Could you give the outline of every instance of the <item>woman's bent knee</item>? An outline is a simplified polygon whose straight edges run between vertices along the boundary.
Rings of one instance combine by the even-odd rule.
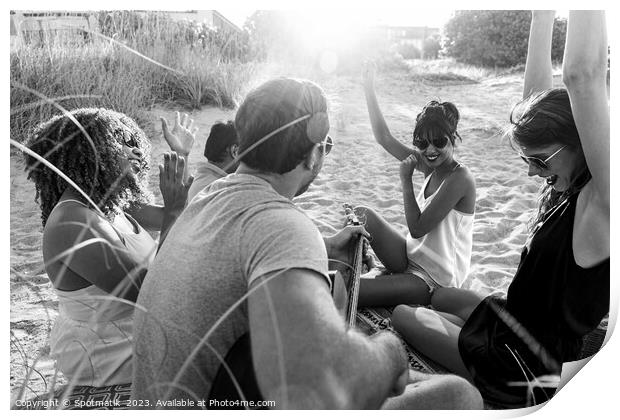
[[[393,309],[391,320],[393,328],[400,333],[408,331],[422,331],[425,325],[424,319],[428,320],[428,316],[431,315],[432,311],[423,307],[412,307],[408,305],[398,305]]]
[[[355,214],[360,220],[360,221],[366,225],[369,221],[371,223],[378,218],[377,212],[371,208],[366,206],[360,205],[362,206],[356,206],[353,210]]]
[[[388,399],[382,408],[387,409],[441,409],[445,410],[482,409],[483,405],[482,399],[478,390],[466,380],[460,377],[453,375],[429,375],[424,379],[407,385],[404,393],[399,396]]]
[[[431,304],[435,309],[441,310],[445,307],[444,303],[450,303],[450,298],[452,291],[455,289],[451,287],[442,287],[434,290],[431,296]]]
[[[391,318],[392,326],[399,332],[403,330],[403,327],[415,321],[413,310],[414,309],[407,305],[398,305],[393,310]]]
[[[473,311],[484,299],[484,297],[470,290],[449,287],[437,289],[431,297],[431,305],[439,311],[446,312],[457,316],[466,321],[469,316]]]
[[[442,378],[444,382],[444,386],[443,386],[447,402],[449,406],[448,409],[483,409],[483,401],[479,391],[467,380],[459,376],[449,375]]]

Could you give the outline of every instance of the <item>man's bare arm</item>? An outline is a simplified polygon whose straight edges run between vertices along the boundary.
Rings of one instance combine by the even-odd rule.
[[[249,299],[249,311],[252,352],[258,383],[265,399],[274,400],[279,408],[305,408],[324,409],[337,408],[360,409],[366,408],[377,409],[390,396],[399,392],[398,380],[407,370],[406,357],[400,341],[392,334],[380,334],[369,338],[358,332],[346,329],[344,320],[337,310],[324,278],[314,271],[303,269],[291,269],[284,272],[258,278],[253,285],[254,290]]]

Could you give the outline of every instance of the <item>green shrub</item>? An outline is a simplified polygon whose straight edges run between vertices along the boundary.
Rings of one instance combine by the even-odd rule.
[[[552,60],[558,63],[563,60],[564,51],[566,39],[567,27],[567,19],[558,19],[556,18],[554,22],[553,32],[552,47]]]
[[[381,71],[390,72],[396,72],[403,71],[408,72],[410,68],[406,61],[400,54],[395,51],[391,51],[381,55],[376,61],[377,66]]]
[[[405,59],[416,59],[421,58],[422,54],[419,48],[413,44],[409,43],[400,44],[396,47],[396,51]]]
[[[440,39],[440,35],[433,35],[426,38],[423,43],[422,52],[423,58],[428,59],[439,59],[439,52],[441,48]]]
[[[444,48],[446,55],[452,57],[461,62],[469,64],[496,67],[509,67],[524,63],[526,59],[531,16],[531,11],[513,10],[483,10],[481,11],[457,11],[444,28]],[[566,30],[566,21],[557,19],[554,28],[554,35],[552,55],[554,60],[562,59]]]

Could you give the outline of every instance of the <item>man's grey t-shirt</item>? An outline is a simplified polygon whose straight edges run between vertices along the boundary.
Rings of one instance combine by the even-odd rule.
[[[228,174],[222,169],[212,163],[204,161],[200,161],[197,166],[194,176],[194,180],[188,192],[187,202],[189,203],[199,192],[216,180],[226,176]]]
[[[327,254],[321,235],[312,221],[288,199],[280,195],[263,179],[248,174],[233,174],[214,182],[199,193],[183,212],[170,231],[145,278],[138,298],[134,326],[134,369],[132,397],[139,400],[151,400],[151,408],[160,400],[175,398],[206,399],[221,361],[236,341],[249,330],[246,294],[251,284],[260,277],[276,274],[290,268],[310,269],[321,274],[329,285]],[[238,308],[228,312],[236,304]]]

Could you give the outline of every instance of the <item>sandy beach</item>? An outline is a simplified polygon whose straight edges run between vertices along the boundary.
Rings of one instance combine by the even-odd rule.
[[[460,134],[463,140],[456,150],[456,158],[472,171],[477,185],[477,197],[471,270],[465,286],[485,293],[504,293],[516,269],[527,232],[527,223],[535,210],[538,189],[543,181],[539,178],[528,178],[526,166],[500,135],[507,122],[511,107],[520,99],[523,80],[521,72],[509,75],[484,79],[478,83],[451,82],[435,85],[409,79],[403,73],[396,76],[378,75],[376,86],[377,95],[388,125],[396,138],[410,145],[414,118],[428,100],[436,98],[455,103],[461,112]],[[308,192],[295,200],[316,222],[322,232],[326,233],[343,224],[343,203],[362,204],[375,208],[391,223],[406,231],[397,161],[381,148],[373,139],[360,80],[350,77],[333,77],[322,83],[330,102],[331,132],[335,145],[320,174]],[[10,284],[11,297],[10,318],[11,348],[10,380],[12,400],[38,394],[65,380],[60,376],[56,377],[53,360],[49,358],[48,334],[57,314],[57,301],[43,266],[41,251],[42,228],[33,185],[26,178],[21,160],[15,155],[11,156],[10,222],[11,265]],[[161,202],[156,167],[167,147],[160,133],[159,116],[164,116],[173,121],[174,109],[157,108],[150,111],[151,121],[145,132],[153,133],[150,183],[157,202]],[[190,158],[190,166],[203,159],[202,154],[210,126],[217,120],[234,118],[234,111],[210,108],[190,113],[200,130]],[[416,193],[422,182],[421,174],[416,174]]]

